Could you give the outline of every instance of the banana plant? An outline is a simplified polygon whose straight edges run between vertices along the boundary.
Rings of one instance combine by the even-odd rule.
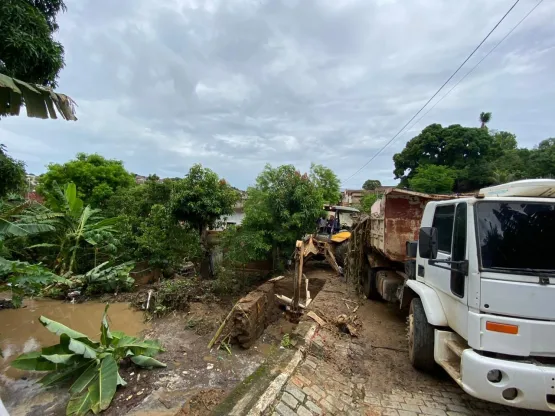
[[[82,416],[91,411],[96,414],[108,408],[114,396],[118,386],[126,386],[126,382],[119,373],[119,363],[123,360],[130,360],[136,365],[147,368],[166,367],[163,363],[153,358],[157,354],[164,351],[158,341],[141,339],[129,336],[119,331],[110,331],[107,316],[108,304],[104,311],[100,329],[100,342],[93,341],[83,334],[48,318],[41,316],[40,321],[48,330],[61,338],[59,344],[44,348],[40,351],[23,354],[11,363],[12,367],[23,370],[49,372],[39,382],[46,387],[61,384],[69,385],[70,398],[66,408],[66,416]]]
[[[68,183],[63,190],[56,184],[54,184],[54,196],[51,200],[52,211],[61,215],[56,226],[57,242],[32,246],[31,248],[57,247],[58,253],[55,268],[60,274],[76,272],[77,257],[79,252],[86,248],[94,248],[96,256],[100,245],[107,251],[114,251],[118,242],[115,237],[116,231],[114,226],[119,222],[120,218],[104,218],[100,216],[100,210],[85,206],[83,202],[77,195],[77,190],[74,183]]]

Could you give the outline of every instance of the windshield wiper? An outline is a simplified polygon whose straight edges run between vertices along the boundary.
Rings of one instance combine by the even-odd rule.
[[[546,277],[555,277],[555,269],[544,269],[522,268],[517,268],[497,267],[490,267],[490,269],[495,270],[502,270],[507,272],[518,273],[523,273],[527,275]]]

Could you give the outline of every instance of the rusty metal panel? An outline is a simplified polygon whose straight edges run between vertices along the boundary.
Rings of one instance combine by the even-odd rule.
[[[431,199],[424,195],[420,195],[395,193],[391,193],[385,196],[384,231],[384,247],[381,251],[390,259],[394,261],[406,261],[406,242],[410,240],[414,240],[418,239],[419,228],[423,212],[426,204]]]

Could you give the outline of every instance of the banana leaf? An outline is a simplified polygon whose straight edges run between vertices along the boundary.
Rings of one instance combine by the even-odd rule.
[[[53,385],[60,384],[73,380],[77,377],[80,377],[80,375],[87,367],[92,365],[96,365],[96,361],[86,360],[88,361],[82,362],[77,365],[59,370],[55,372],[48,374],[39,380],[39,381],[44,387],[48,387]]]
[[[90,363],[86,369],[75,381],[72,385],[69,390],[70,394],[74,395],[75,394],[79,394],[86,390],[89,385],[94,381],[97,376],[98,378],[99,369],[96,360],[95,360]]]
[[[41,316],[39,319],[42,324],[51,332],[55,334],[60,336],[63,334],[67,335],[69,338],[76,339],[84,343],[93,348],[98,348],[99,344],[92,341],[85,335],[51,319]]]
[[[101,335],[101,344],[106,347],[109,347],[113,339],[113,338],[110,332],[108,323],[107,318],[107,312],[109,307],[108,303],[105,308],[101,324],[101,329],[100,327]]]
[[[165,368],[166,366],[167,365],[151,357],[149,357],[141,355],[131,356],[131,361],[137,365],[141,367],[148,368]]]
[[[10,365],[15,368],[22,370],[29,371],[56,371],[59,367],[54,363],[43,358],[42,358],[40,351],[33,352],[22,354],[13,361],[12,361]]]

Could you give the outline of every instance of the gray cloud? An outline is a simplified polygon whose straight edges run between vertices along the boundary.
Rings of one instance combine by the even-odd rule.
[[[1,120],[0,141],[8,145],[12,154],[25,160],[31,172],[42,172],[46,163],[66,161],[79,151],[94,152],[124,160],[127,168],[141,174],[155,172],[162,176],[182,176],[193,163],[202,162],[242,189],[252,182],[265,163],[292,163],[306,170],[312,162],[326,164],[345,179],[377,152],[437,89],[511,5],[512,1],[384,0],[172,0],[156,2],[145,0],[67,0],[68,12],[59,18],[60,30],[58,36],[66,48],[66,67],[60,76],[59,89],[78,101],[78,123],[13,118]],[[493,111],[492,128],[516,132],[520,145],[530,147],[553,134],[555,123],[549,111],[555,88],[551,72],[555,62],[555,2],[546,1],[484,63],[419,123],[394,142],[363,171],[342,185],[355,188],[368,178],[378,178],[384,183],[393,183],[391,156],[428,123],[477,125],[480,111]],[[460,77],[486,53],[537,1],[523,0],[462,71]]]

